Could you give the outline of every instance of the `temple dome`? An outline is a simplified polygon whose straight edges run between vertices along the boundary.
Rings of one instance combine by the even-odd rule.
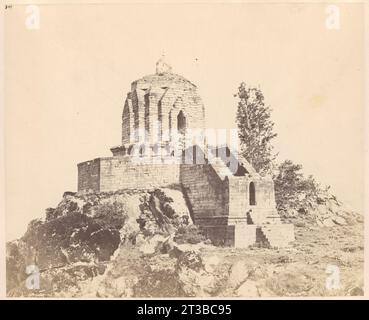
[[[141,138],[137,136],[137,132],[145,131],[145,135],[146,139],[158,136],[157,131],[159,129],[160,141],[164,143],[171,139],[163,134],[168,130],[174,134],[174,130],[178,130],[184,132],[188,129],[204,128],[205,122],[205,113],[204,106],[200,97],[196,86],[191,82],[182,76],[172,72],[170,65],[161,58],[156,65],[156,73],[143,77],[131,83],[131,90],[127,95],[123,110],[122,119],[122,146],[131,143],[135,143]]]
[[[174,87],[186,89],[196,88],[196,86],[190,81],[184,77],[178,74],[172,72],[172,68],[169,63],[165,59],[163,55],[156,63],[156,70],[155,74],[147,75],[139,79],[132,82],[132,89],[137,88],[146,90],[154,87],[169,88]]]
[[[137,87],[145,89],[145,88],[149,89],[152,86],[158,86],[168,88],[174,86],[181,86],[191,88],[196,88],[196,86],[190,81],[184,77],[178,74],[168,72],[168,73],[159,74],[155,73],[156,74],[147,75],[133,82],[132,85],[136,85]]]

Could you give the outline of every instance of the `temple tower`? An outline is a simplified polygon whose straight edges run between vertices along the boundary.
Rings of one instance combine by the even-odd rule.
[[[173,153],[175,148],[184,149],[189,146],[195,144],[193,140],[194,132],[197,137],[202,136],[201,131],[205,126],[205,109],[196,86],[188,80],[181,76],[172,72],[170,65],[162,58],[156,63],[156,73],[142,78],[132,82],[131,89],[125,100],[122,117],[122,133],[121,146],[110,148],[114,156],[131,155],[134,150],[138,151],[142,156],[154,156],[158,154],[169,154]],[[198,141],[195,141],[197,145],[202,144]]]

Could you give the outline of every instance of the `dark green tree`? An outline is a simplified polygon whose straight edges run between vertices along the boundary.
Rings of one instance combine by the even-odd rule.
[[[293,163],[291,160],[286,160],[280,164],[279,163],[278,169],[274,177],[273,177],[275,189],[275,196],[278,210],[285,210],[289,208],[308,208],[309,202],[315,203],[317,199],[319,190],[321,190],[319,185],[311,175],[306,178],[302,172],[302,165]]]
[[[260,174],[272,174],[273,168],[273,163],[277,155],[273,153],[273,147],[270,141],[278,135],[273,130],[274,124],[271,118],[271,109],[265,105],[264,96],[260,89],[252,87],[247,87],[245,83],[241,83],[235,96],[239,98],[237,113],[237,122],[242,154]]]

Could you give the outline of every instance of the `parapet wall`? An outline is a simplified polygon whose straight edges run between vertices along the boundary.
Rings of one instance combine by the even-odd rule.
[[[166,186],[179,183],[179,164],[157,164],[133,163],[122,157],[109,157],[107,158],[100,158],[82,163],[78,164],[78,191],[90,191],[105,192],[114,191],[122,189],[145,189]]]
[[[182,184],[184,192],[193,215],[194,222],[203,225],[227,225],[227,216],[229,203],[228,180],[222,180],[214,169],[211,164],[170,164],[166,163],[156,164],[132,163],[128,157],[110,157],[106,158],[99,158],[94,160],[81,163],[78,166],[78,191],[88,191],[105,192],[114,191],[122,189],[144,189],[167,186],[173,184]]]
[[[275,208],[274,193],[272,182],[246,176],[231,176],[223,179],[215,167],[210,164],[140,163],[132,162],[129,157],[114,157],[100,158],[78,164],[78,191],[86,191],[91,190],[99,192],[115,191],[122,189],[143,189],[167,186],[173,184],[182,184],[195,218],[202,225],[220,225],[229,223],[228,218],[246,217],[246,213],[251,209],[255,211],[265,208]],[[250,183],[254,183],[256,203],[253,207],[249,204]]]
[[[119,157],[111,157],[109,158],[105,158],[101,160],[101,172],[100,191],[115,191],[121,189],[129,189],[142,188],[142,189],[167,186],[171,184],[179,184],[179,164],[144,164],[128,162],[123,158]]]
[[[185,164],[180,166],[180,182],[181,182],[186,196],[190,202],[195,224],[196,223],[202,225],[214,225],[215,220],[219,220],[216,224],[227,224],[227,220],[222,218],[221,216],[226,216],[228,208],[228,195],[227,184],[218,175],[214,169],[210,164]]]
[[[274,197],[273,182],[249,175],[245,176],[223,176],[220,168],[215,167],[211,164],[145,163],[133,163],[130,157],[116,157],[100,158],[78,164],[78,192],[86,191],[105,192],[127,189],[147,189],[164,187],[170,185],[181,184],[194,223],[200,226],[208,238],[212,240],[214,244],[228,246],[245,247],[258,243],[266,243],[274,247],[284,247],[294,240],[294,234],[293,225],[281,224],[279,216],[276,211]],[[250,202],[251,185],[255,194]]]
[[[78,164],[78,191],[86,191],[91,190],[96,191],[100,191],[100,159],[93,159],[95,160],[88,161],[81,163]]]

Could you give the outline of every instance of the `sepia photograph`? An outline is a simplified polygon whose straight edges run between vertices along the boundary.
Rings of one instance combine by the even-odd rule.
[[[361,2],[235,1],[180,2],[70,2],[54,1],[30,4],[16,2],[3,5],[4,45],[4,210],[2,231],[4,235],[4,291],[7,299],[103,299],[190,298],[194,299],[363,298],[365,274],[365,130],[366,60],[367,4]],[[136,314],[155,314],[155,309],[142,304]],[[220,304],[215,312],[226,315],[230,309]],[[163,315],[171,312],[163,307]]]

